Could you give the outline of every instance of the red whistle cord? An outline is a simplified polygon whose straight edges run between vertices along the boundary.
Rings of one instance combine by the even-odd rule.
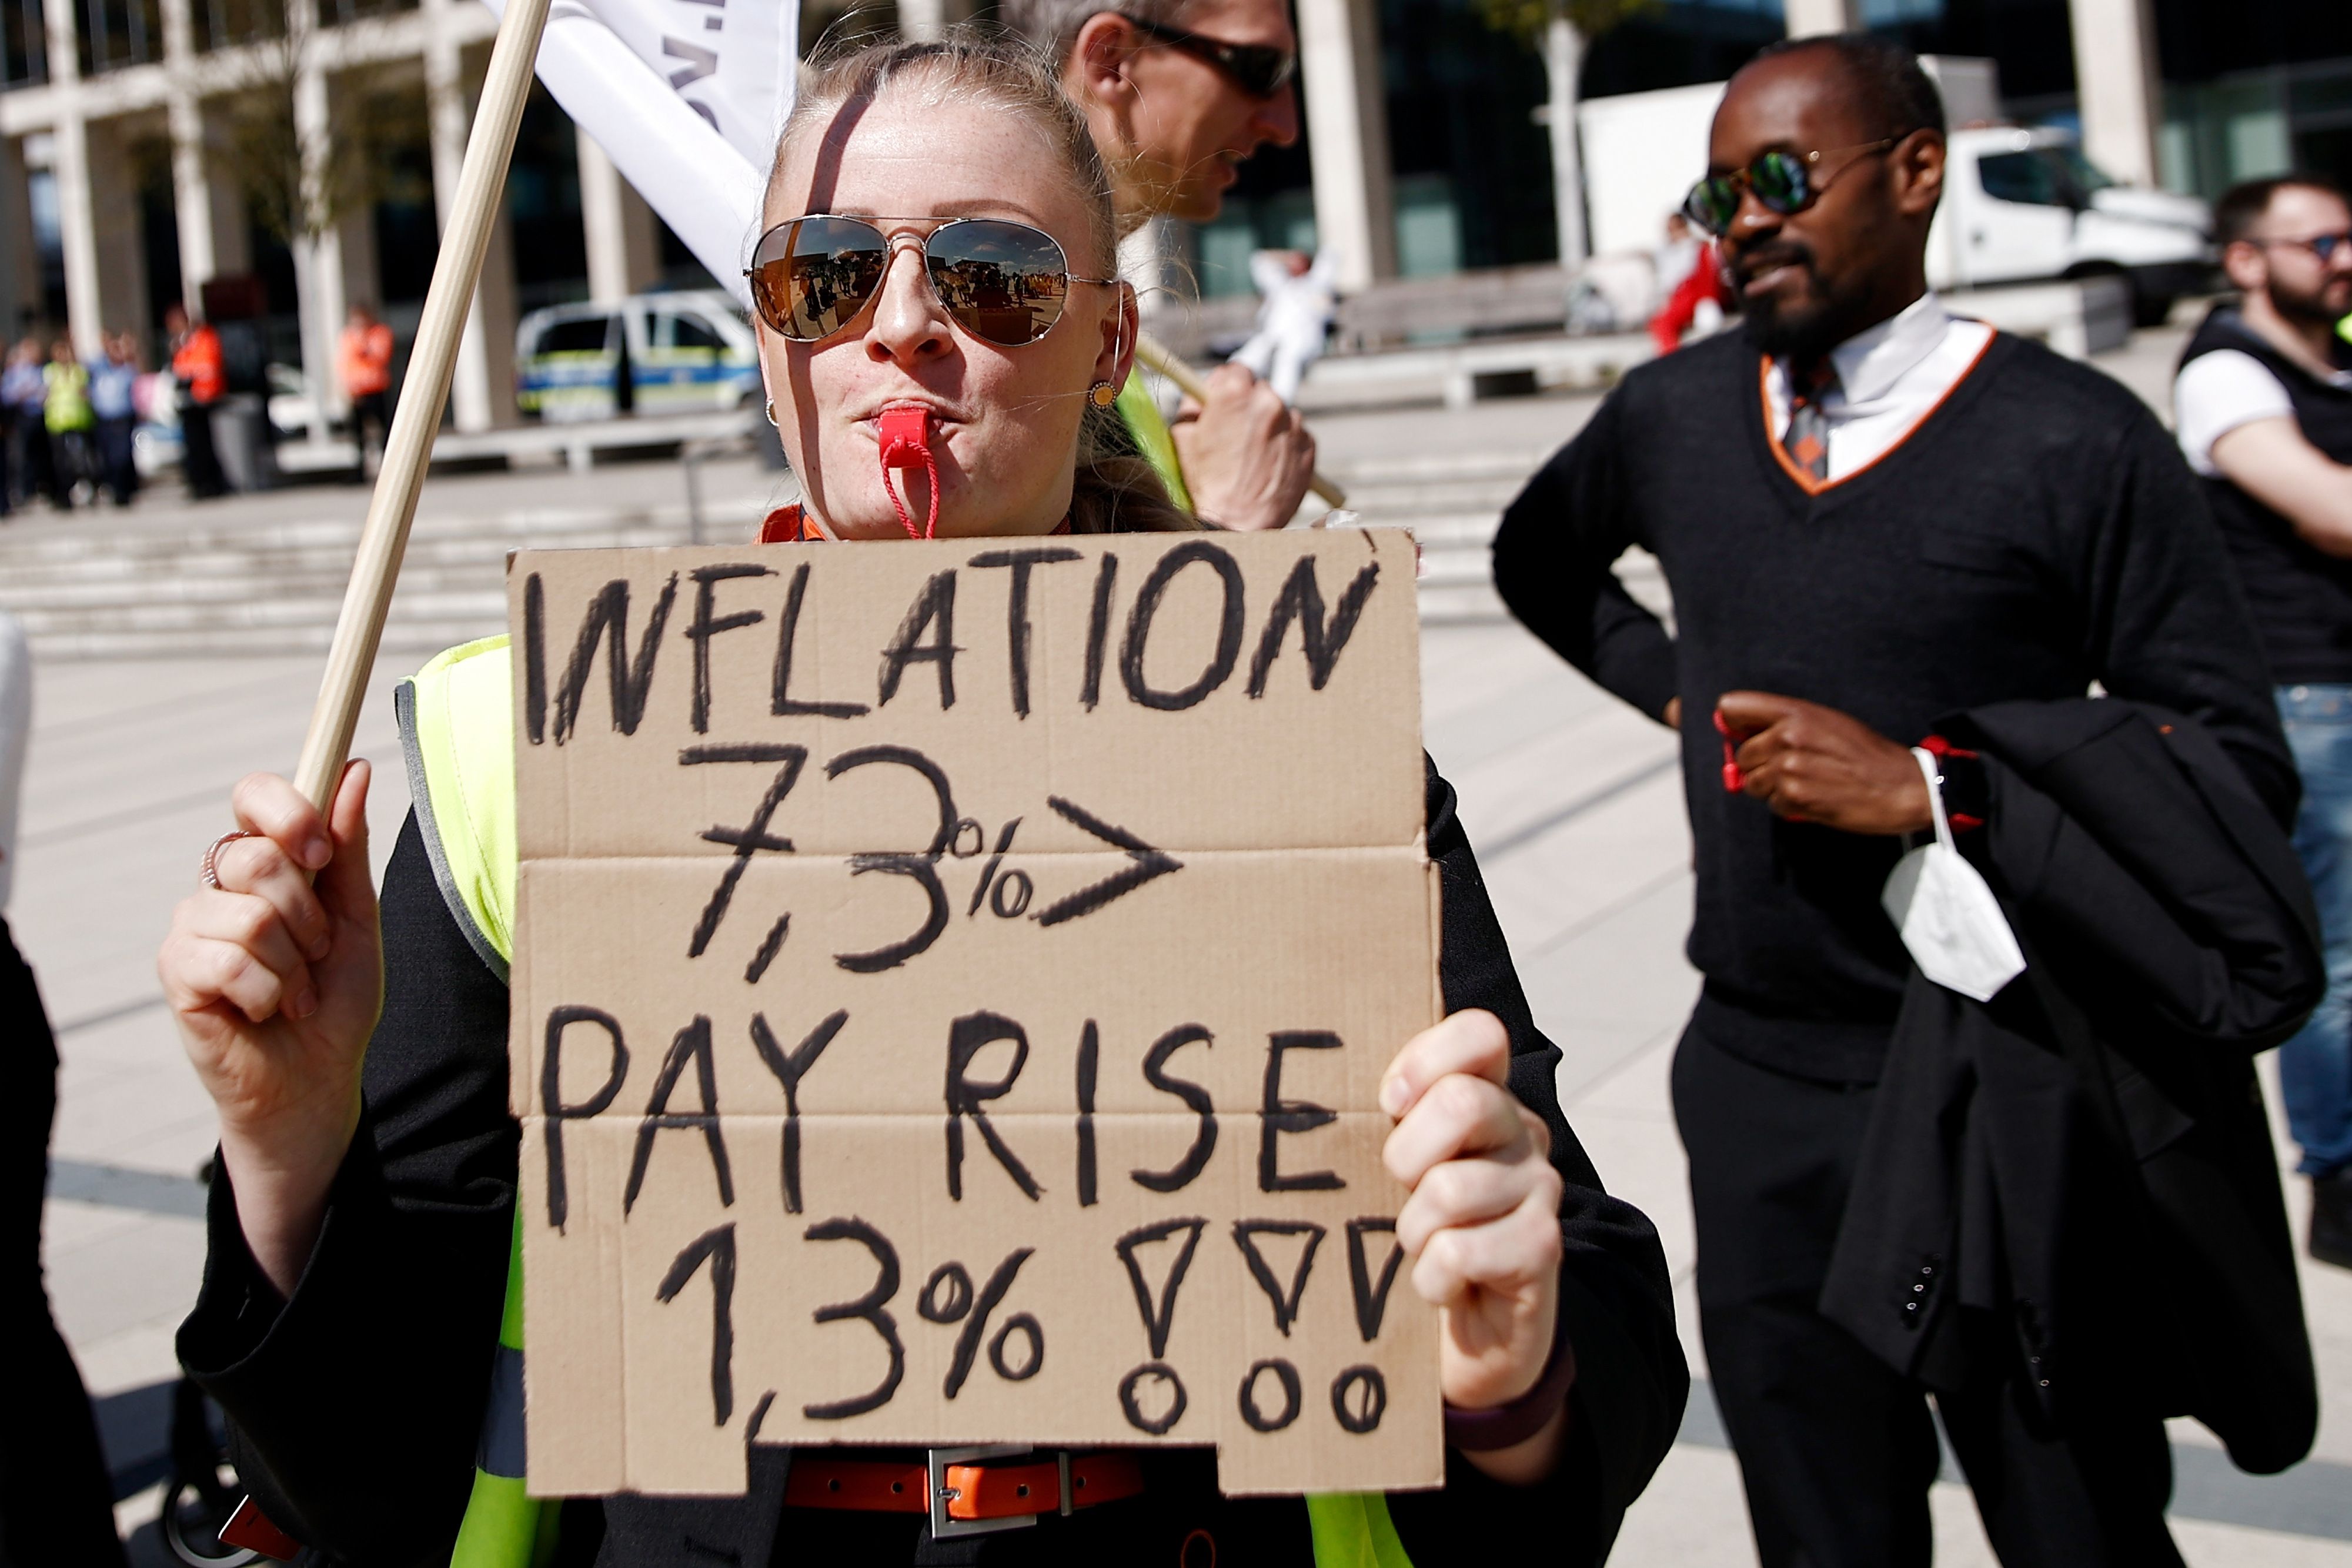
[[[1736,750],[1729,727],[1718,709],[1713,716],[1714,726],[1722,738],[1723,754],[1722,775],[1723,787],[1727,793],[1743,793],[1745,781],[1744,773],[1736,758]]]
[[[940,496],[938,471],[929,441],[929,411],[913,405],[885,409],[879,419],[879,455],[884,487],[909,538],[935,538]],[[892,476],[892,469],[911,469],[919,465],[926,470],[930,485],[929,500],[924,527],[919,531]]]

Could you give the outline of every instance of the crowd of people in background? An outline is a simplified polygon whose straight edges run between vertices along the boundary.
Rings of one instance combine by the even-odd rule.
[[[69,511],[85,499],[93,506],[103,496],[119,507],[131,505],[140,486],[134,456],[134,434],[145,397],[152,394],[134,335],[126,331],[106,331],[100,354],[86,360],[77,355],[71,340],[61,337],[46,346],[37,336],[26,336],[8,355],[0,378],[0,517],[44,496],[56,510]]]

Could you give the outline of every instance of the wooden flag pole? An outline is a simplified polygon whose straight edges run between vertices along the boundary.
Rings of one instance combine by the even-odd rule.
[[[1198,402],[1206,402],[1207,394],[1202,377],[1189,365],[1148,333],[1139,333],[1135,354],[1146,368],[1173,382],[1181,392]],[[1309,488],[1335,509],[1345,506],[1345,490],[1319,472],[1313,474]]]
[[[551,0],[505,0],[478,106],[471,127],[450,219],[445,227],[422,316],[294,783],[322,812],[328,809],[343,769],[453,376],[457,355],[499,207]]]

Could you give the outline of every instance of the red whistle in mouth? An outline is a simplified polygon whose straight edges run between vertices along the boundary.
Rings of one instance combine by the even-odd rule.
[[[929,461],[929,411],[919,406],[903,405],[884,410],[878,419],[881,460],[886,468],[920,468]]]
[[[899,405],[885,409],[878,417],[879,453],[884,487],[910,538],[934,538],[940,506],[939,476],[929,443],[929,411],[919,405]],[[930,484],[929,512],[923,528],[919,531],[891,476],[892,469],[919,469],[925,470]]]

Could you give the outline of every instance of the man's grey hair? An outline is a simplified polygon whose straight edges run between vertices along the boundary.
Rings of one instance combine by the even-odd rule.
[[[999,20],[1044,52],[1057,68],[1066,64],[1079,32],[1089,19],[1101,13],[1117,12],[1145,21],[1169,26],[1178,25],[1193,0],[1000,0]]]

